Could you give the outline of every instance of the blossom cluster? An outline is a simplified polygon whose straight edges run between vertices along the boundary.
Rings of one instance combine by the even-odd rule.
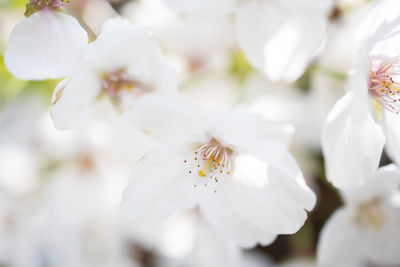
[[[48,112],[36,106],[37,100],[14,102],[0,122],[0,163],[6,167],[0,169],[0,232],[9,246],[0,243],[0,266],[20,267],[37,266],[252,266],[240,254],[258,246],[270,246],[280,236],[296,234],[305,225],[310,212],[322,204],[323,195],[312,176],[318,176],[317,155],[321,150],[326,177],[326,188],[340,195],[344,204],[335,210],[322,228],[312,265],[324,267],[339,266],[400,265],[400,116],[400,4],[397,0],[353,1],[311,0],[156,0],[125,1],[119,4],[103,0],[68,1],[54,0],[30,0],[26,5],[25,17],[12,26],[4,53],[4,64],[9,73],[21,80],[43,83],[50,80],[55,81]],[[159,255],[155,263],[146,261],[147,250]],[[15,118],[13,109],[26,114]],[[17,121],[10,128],[8,121]]]

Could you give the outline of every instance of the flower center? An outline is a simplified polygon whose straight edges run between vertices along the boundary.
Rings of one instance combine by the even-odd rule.
[[[24,14],[27,18],[28,17],[41,10],[48,8],[52,10],[58,10],[62,8],[65,5],[69,3],[69,0],[30,0],[30,2],[26,5],[26,9]]]
[[[118,100],[120,92],[126,90],[131,90],[134,86],[135,82],[129,79],[128,75],[127,74],[124,70],[118,70],[116,71],[110,72],[105,75],[102,80],[102,86],[103,92],[105,92],[110,98],[114,100]]]
[[[361,203],[358,207],[355,219],[358,224],[365,228],[376,230],[380,230],[385,223],[388,219],[387,215],[382,209],[382,200],[379,198],[374,198],[374,199]]]
[[[199,147],[194,153],[192,158],[188,160],[184,160],[184,163],[188,163],[189,167],[188,173],[195,175],[199,178],[204,179],[204,186],[207,186],[209,182],[217,183],[225,176],[230,175],[231,165],[231,158],[233,150],[220,144],[217,140],[211,138],[210,142]],[[197,187],[196,183],[193,187]]]
[[[387,110],[394,113],[399,114],[400,110],[400,83],[395,80],[396,76],[400,76],[400,66],[398,58],[389,58],[385,60],[376,61],[372,61],[368,84],[369,94],[376,100],[375,105],[378,110],[381,106]]]
[[[35,5],[42,8],[47,7],[61,7],[69,3],[69,0],[30,0],[30,4],[33,5]]]

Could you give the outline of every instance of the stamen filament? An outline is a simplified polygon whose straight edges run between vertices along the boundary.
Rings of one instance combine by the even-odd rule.
[[[211,158],[209,159],[208,160],[202,170],[198,171],[198,175],[201,177],[205,177],[206,175],[205,176],[204,172],[207,168],[212,160]]]

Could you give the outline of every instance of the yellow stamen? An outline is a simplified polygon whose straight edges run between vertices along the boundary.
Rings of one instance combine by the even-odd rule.
[[[381,104],[375,99],[373,99],[373,104],[377,115],[380,120],[381,117]]]
[[[198,171],[198,175],[201,177],[205,177],[204,171],[205,171],[211,162],[212,160],[212,158],[209,158],[202,170]]]

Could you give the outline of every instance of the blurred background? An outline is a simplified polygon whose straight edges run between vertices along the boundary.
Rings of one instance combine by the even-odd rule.
[[[133,229],[119,207],[122,192],[129,180],[129,175],[135,163],[143,154],[145,147],[131,136],[119,123],[117,114],[110,103],[100,102],[96,108],[98,117],[83,131],[55,131],[50,117],[49,108],[53,91],[59,80],[49,80],[37,82],[18,80],[9,73],[3,64],[3,55],[12,27],[23,18],[26,0],[0,0],[0,267],[105,266],[221,266],[227,256],[212,252],[217,245],[198,241],[202,236],[198,225],[194,225],[190,214],[168,220],[158,229]],[[336,1],[328,13],[325,40],[320,52],[310,62],[304,73],[294,82],[272,82],[251,67],[235,41],[233,19],[230,15],[205,19],[200,16],[185,16],[167,8],[161,0],[85,0],[71,1],[67,8],[69,13],[78,18],[93,40],[100,31],[102,23],[106,18],[121,14],[139,25],[152,29],[168,60],[177,70],[181,92],[210,109],[235,106],[275,121],[289,122],[295,125],[296,131],[291,149],[302,169],[308,183],[316,193],[318,202],[303,228],[295,234],[279,236],[272,245],[243,251],[239,266],[315,266],[315,252],[321,228],[332,213],[342,204],[339,193],[325,180],[323,162],[319,141],[321,126],[336,100],[343,95],[347,72],[353,65],[356,49],[348,42],[357,27],[367,27],[373,12],[372,1]],[[390,162],[384,156],[382,164]]]

